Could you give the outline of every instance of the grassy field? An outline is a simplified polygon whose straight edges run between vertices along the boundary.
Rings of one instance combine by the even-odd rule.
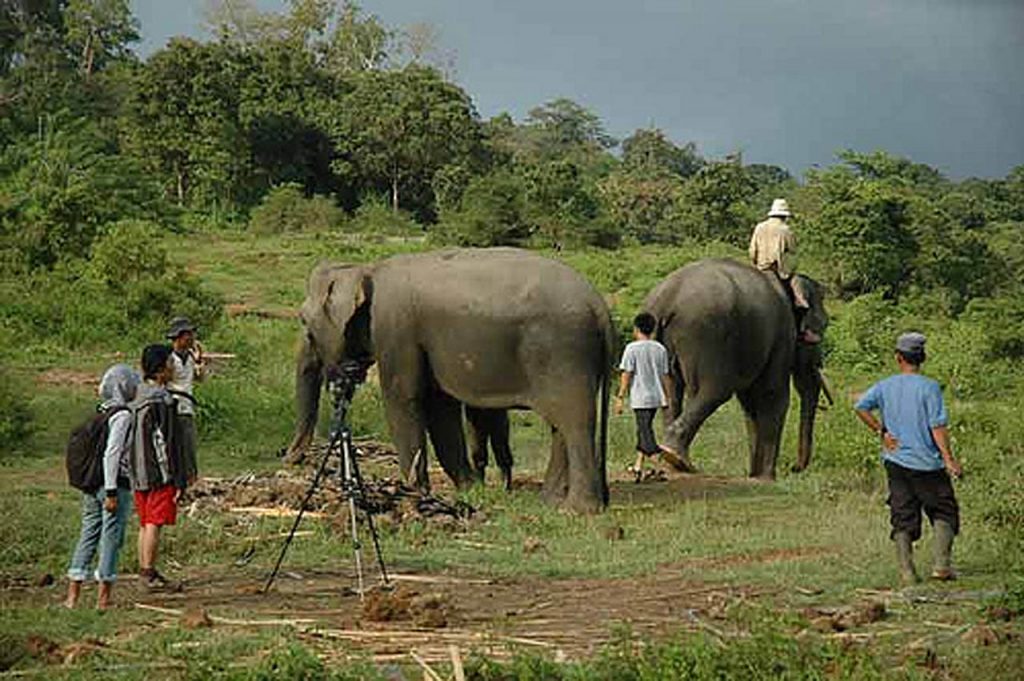
[[[545,625],[520,623],[524,612],[547,612],[552,645],[492,644],[457,642],[471,678],[1022,678],[1024,588],[1021,575],[1024,472],[1019,411],[1022,381],[1014,374],[996,396],[971,394],[972,376],[949,354],[934,361],[949,398],[954,445],[969,474],[958,487],[965,529],[955,548],[959,581],[900,589],[888,536],[884,481],[871,436],[853,419],[851,397],[889,369],[879,357],[857,355],[850,339],[856,310],[829,303],[836,331],[828,368],[838,403],[819,418],[816,460],[804,475],[787,473],[795,457],[795,429],[790,418],[777,483],[747,482],[745,430],[737,407],[730,403],[705,425],[691,453],[703,474],[635,485],[623,473],[632,456],[632,419],[613,417],[610,436],[611,508],[597,517],[578,517],[547,508],[538,499],[537,484],[547,460],[548,428],[530,412],[512,417],[517,489],[509,495],[490,485],[461,495],[486,517],[454,528],[419,522],[384,527],[383,550],[392,568],[404,574],[443,576],[454,613],[449,636],[485,631],[517,634]],[[92,405],[97,375],[119,352],[132,360],[139,348],[111,345],[73,353],[28,346],[11,355],[15,375],[34,386],[32,406],[39,424],[29,452],[0,459],[0,651],[0,674],[81,677],[365,678],[374,674],[424,675],[406,647],[393,657],[329,632],[360,627],[358,601],[341,590],[351,577],[350,541],[329,518],[309,518],[288,557],[287,570],[299,575],[266,601],[251,595],[275,560],[287,518],[205,514],[187,517],[166,536],[164,565],[173,577],[187,581],[185,593],[160,599],[141,593],[130,579],[116,589],[117,608],[105,614],[61,609],[63,577],[79,523],[76,494],[64,481],[61,451],[68,430]],[[172,253],[224,297],[231,314],[203,339],[206,350],[233,354],[200,389],[201,471],[215,478],[276,471],[292,425],[292,361],[299,324],[288,315],[302,300],[305,275],[322,258],[360,262],[427,247],[417,239],[369,241],[350,236],[255,237],[239,233],[173,236]],[[622,333],[648,290],[674,267],[697,257],[735,254],[723,245],[698,248],[571,253],[564,256],[607,296]],[[356,438],[387,440],[378,390],[369,383],[358,394],[351,417]],[[821,622],[874,602],[885,604],[885,618],[834,626]],[[189,628],[175,613],[196,604],[217,619],[212,627]],[[560,646],[557,631],[574,629],[594,640],[583,655],[577,639]],[[122,555],[124,573],[135,571],[133,526]],[[420,655],[440,676],[452,676],[447,661]],[[930,532],[918,550],[920,568],[929,564]],[[453,496],[435,465],[430,475],[442,494]],[[954,347],[953,340],[936,337],[935,348]],[[47,574],[58,577],[55,585],[38,585]]]

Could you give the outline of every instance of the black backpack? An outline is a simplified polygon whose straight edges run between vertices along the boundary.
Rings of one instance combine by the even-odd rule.
[[[66,467],[69,485],[87,493],[95,493],[103,484],[104,475],[103,466],[103,457],[109,432],[108,421],[116,413],[129,410],[128,406],[120,405],[104,411],[99,411],[73,430],[70,435],[66,449]]]

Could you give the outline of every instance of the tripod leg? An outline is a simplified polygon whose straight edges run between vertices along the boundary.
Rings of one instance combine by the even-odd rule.
[[[275,580],[291,542],[294,537],[303,515],[325,472],[333,447],[329,446],[325,452],[313,480],[304,497],[289,533],[283,545],[275,565],[263,589],[263,593],[267,593]]]

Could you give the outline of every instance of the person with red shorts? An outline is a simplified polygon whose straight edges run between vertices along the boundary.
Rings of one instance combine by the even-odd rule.
[[[143,384],[139,389],[132,406],[134,414],[133,440],[130,461],[130,478],[140,525],[138,544],[140,576],[145,587],[151,589],[165,588],[169,582],[156,569],[160,534],[162,526],[175,525],[179,499],[186,486],[187,472],[182,460],[180,449],[174,439],[177,408],[176,402],[165,386],[174,374],[170,360],[172,348],[165,345],[150,345],[145,348],[142,355]]]

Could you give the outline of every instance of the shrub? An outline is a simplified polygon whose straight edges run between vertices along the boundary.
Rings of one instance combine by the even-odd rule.
[[[33,416],[28,403],[27,393],[8,371],[0,369],[0,452],[7,453],[21,449],[33,432]]]
[[[376,197],[372,197],[363,201],[357,209],[353,218],[348,225],[348,231],[367,235],[390,236],[414,236],[423,234],[422,227],[414,220],[410,213],[404,210],[394,211],[388,204]]]
[[[305,197],[301,185],[294,183],[288,183],[275,187],[267,192],[260,204],[250,214],[249,229],[256,233],[265,234],[308,231],[315,232],[327,231],[337,228],[344,220],[344,212],[329,198],[317,195]]]
[[[502,170],[472,180],[464,192],[460,210],[442,215],[442,223],[435,232],[444,240],[463,246],[519,246],[525,244],[533,230],[527,216],[526,186],[522,179],[512,172]]]
[[[68,260],[49,270],[37,270],[3,282],[0,309],[0,326],[10,332],[17,343],[56,342],[68,348],[121,344],[160,337],[169,318],[186,314],[207,333],[222,315],[220,298],[202,287],[199,281],[182,268],[170,262],[156,226],[146,222],[128,221],[114,225],[94,244],[92,261]]]

